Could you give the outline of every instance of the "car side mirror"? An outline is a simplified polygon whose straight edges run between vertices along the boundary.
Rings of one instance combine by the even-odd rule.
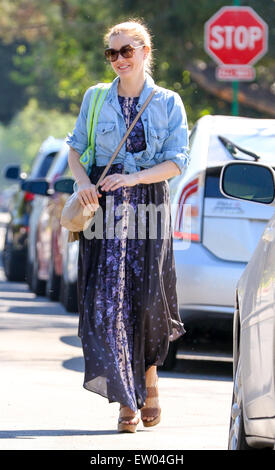
[[[17,180],[22,178],[20,176],[21,168],[20,170],[20,165],[7,165],[3,170],[3,176],[8,179],[13,179]]]
[[[28,180],[24,181],[21,186],[21,189],[28,192],[40,195],[48,196],[52,195],[54,191],[51,189],[49,189],[49,182],[44,179],[40,178],[42,179],[36,178],[38,179]]]
[[[73,180],[75,179],[62,177],[56,180],[53,186],[55,191],[58,192],[64,193],[71,194],[74,192],[73,185],[75,181]]]
[[[271,204],[274,202],[275,194],[275,185],[274,172],[272,168],[257,162],[228,162],[222,169],[220,177],[220,191],[224,196],[232,198],[267,204]]]

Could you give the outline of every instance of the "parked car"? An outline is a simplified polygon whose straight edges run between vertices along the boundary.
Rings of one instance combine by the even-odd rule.
[[[68,244],[68,231],[62,226],[62,268],[60,286],[60,301],[68,312],[78,312],[77,293],[77,285],[78,263],[79,244],[78,240]]]
[[[49,136],[42,144],[33,162],[31,172],[29,176],[22,172],[19,165],[9,165],[5,167],[3,173],[5,177],[18,183],[18,189],[12,193],[8,209],[10,216],[10,220],[6,227],[5,237],[3,251],[3,265],[6,278],[10,281],[26,281],[26,274],[27,248],[29,228],[29,219],[32,208],[32,203],[35,195],[27,191],[22,190],[22,184],[30,178],[44,177],[49,170],[56,154],[60,149],[62,141]]]
[[[79,244],[78,240],[68,243],[68,230],[61,226],[61,242],[60,244],[62,247],[61,255],[62,261],[60,287],[60,301],[68,312],[78,312],[77,293],[78,258],[79,248]],[[66,199],[69,195],[73,193],[73,185],[75,181],[72,177],[71,170],[65,172],[63,177],[57,178],[54,184],[54,190],[60,193],[64,193],[64,199]]]
[[[178,298],[181,317],[186,326],[187,332],[204,324],[207,332],[208,324],[211,331],[228,332],[228,339],[232,333],[235,289],[237,282],[251,257],[267,222],[274,213],[274,207],[266,206],[252,205],[245,201],[228,199],[220,192],[219,181],[221,170],[225,163],[240,158],[250,161],[253,151],[260,154],[262,159],[275,165],[274,142],[274,132],[275,120],[268,120],[228,116],[205,116],[197,121],[190,135],[190,164],[185,174],[169,180],[172,210],[172,221],[174,233],[173,241],[177,279]],[[175,343],[171,343],[170,358],[171,367],[178,347],[184,344],[184,337]],[[244,151],[237,149],[236,145]]]
[[[56,289],[51,289],[53,298],[57,298],[59,294],[54,290],[59,291],[58,285],[60,277],[57,269],[60,264],[54,257],[58,258],[58,236],[56,232],[59,230],[59,221],[56,221],[56,214],[59,210],[59,204],[61,201],[57,200],[53,187],[54,180],[65,173],[67,166],[67,160],[68,146],[64,141],[61,148],[56,156],[53,164],[46,178],[31,179],[23,186],[32,191],[37,195],[34,202],[32,213],[30,217],[30,223],[28,245],[28,260],[27,260],[30,284],[31,289],[38,295],[45,295],[47,282],[48,280],[48,290],[50,290],[50,284],[55,285]]]
[[[18,189],[18,186],[15,182],[15,184],[4,189],[0,192],[0,211],[3,212],[9,212],[9,209],[10,201],[13,196]]]
[[[235,292],[235,301],[233,347],[233,362],[234,380],[231,411],[228,448],[232,450],[239,450],[253,448],[275,448],[275,357],[274,353],[275,339],[275,240],[275,215],[273,215],[267,224],[252,256],[237,284]],[[256,206],[265,211],[266,205],[275,207],[275,173],[270,165],[257,162],[231,162],[224,166],[221,175],[221,190],[226,197],[243,200],[252,207]]]
[[[42,178],[30,180],[26,183],[26,188],[37,194],[30,220],[30,228],[28,252],[28,265],[30,284],[31,289],[38,295],[45,295],[52,300],[61,300],[68,311],[77,311],[77,303],[76,280],[77,268],[73,269],[74,273],[72,277],[72,269],[71,264],[77,250],[65,241],[69,233],[64,233],[64,229],[60,224],[60,217],[66,198],[72,193],[74,180],[71,177],[71,173],[68,163],[68,145],[64,142],[62,147],[57,155],[49,173],[46,178]],[[60,178],[63,182],[63,192],[54,191],[55,184]]]

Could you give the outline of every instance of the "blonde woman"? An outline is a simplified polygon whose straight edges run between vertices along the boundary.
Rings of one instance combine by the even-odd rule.
[[[113,81],[101,109],[96,129],[96,147],[95,160],[89,177],[79,160],[88,143],[86,124],[89,101],[93,87],[86,91],[74,131],[67,141],[70,145],[69,165],[78,185],[78,197],[83,207],[89,203],[99,205],[105,216],[102,236],[90,238],[80,231],[78,273],[79,334],[82,344],[85,362],[84,388],[120,404],[118,432],[135,432],[140,419],[139,410],[144,427],[153,426],[159,423],[161,411],[158,396],[157,366],[162,365],[167,355],[169,344],[186,332],[178,312],[175,269],[173,250],[168,179],[184,172],[188,164],[188,134],[185,110],[179,95],[171,90],[157,86],[151,76],[152,54],[151,37],[147,27],[139,20],[130,20],[112,27],[105,35],[106,44],[105,55],[117,76]],[[153,237],[147,225],[153,221],[147,216],[146,236],[138,237],[138,207],[161,206],[166,208],[161,222],[168,230],[166,238],[161,234],[159,218],[153,218],[157,234]],[[116,147],[154,87],[156,93],[143,113],[96,191],[95,186]],[[121,224],[123,236],[111,236],[106,223],[110,196],[112,196],[112,213],[115,225]]]

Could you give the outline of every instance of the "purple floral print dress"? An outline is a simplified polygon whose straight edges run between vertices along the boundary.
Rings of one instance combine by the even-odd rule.
[[[118,402],[129,407],[135,411],[144,406],[146,397],[145,372],[152,365],[162,365],[168,352],[169,342],[175,340],[186,332],[179,316],[176,288],[176,277],[172,239],[169,186],[167,180],[150,184],[139,184],[132,187],[123,186],[114,191],[102,191],[99,203],[105,216],[103,226],[103,237],[89,239],[80,231],[79,238],[78,281],[79,335],[81,339],[85,363],[84,388],[104,396],[111,402]],[[152,237],[149,228],[149,217],[147,211],[141,217],[137,206],[141,204],[146,207],[150,204],[165,205],[164,223],[167,235],[163,237],[161,230],[163,222],[158,214],[155,220],[156,236]],[[138,152],[146,147],[142,122],[139,119],[126,142],[128,152]],[[137,114],[136,107],[139,97],[130,98],[118,96],[127,128]],[[108,218],[110,212],[107,200],[107,196],[113,196],[112,214],[115,227],[119,223],[121,228],[119,236],[110,236]],[[90,176],[91,182],[95,185],[104,169],[93,164]],[[124,173],[123,164],[112,164],[107,174]],[[143,225],[143,235],[141,238],[137,228],[141,220]],[[118,206],[123,209],[116,216]]]

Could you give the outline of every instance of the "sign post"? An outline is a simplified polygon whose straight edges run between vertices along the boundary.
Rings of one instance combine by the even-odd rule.
[[[252,65],[262,57],[267,52],[268,38],[268,26],[251,7],[231,6],[222,7],[222,8],[205,23],[205,38],[204,42],[206,51],[214,60],[218,65],[216,72],[216,79],[223,81],[233,81],[233,91],[232,114],[238,114],[238,102],[237,98],[239,81],[253,81],[255,77],[255,70]]]
[[[232,84],[232,90],[233,94],[232,103],[232,115],[234,116],[238,116],[239,113],[238,98],[239,82],[236,80],[234,80]],[[234,0],[234,6],[240,7],[240,0]]]

